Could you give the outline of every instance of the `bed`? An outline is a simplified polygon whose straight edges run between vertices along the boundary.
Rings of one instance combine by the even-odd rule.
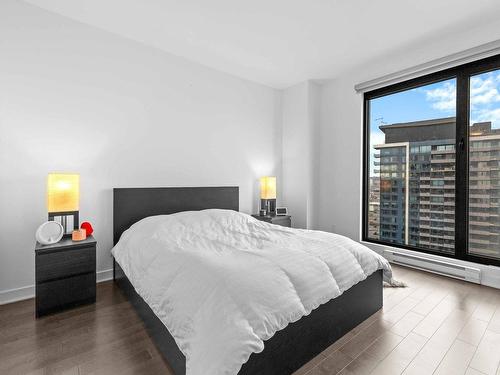
[[[382,270],[378,269],[334,299],[320,305],[304,316],[272,334],[270,338],[265,340],[263,351],[253,352],[239,370],[237,374],[291,374],[329,346],[342,336],[382,307]],[[144,219],[158,215],[169,215],[192,211],[210,210],[214,209],[239,211],[239,187],[178,187],[176,188],[121,188],[113,190],[113,233],[115,246],[125,230]],[[137,292],[122,266],[114,258],[114,280],[132,304],[144,322],[149,334],[176,375],[186,374],[186,358],[166,326],[141,295]],[[272,225],[260,221],[258,225]]]

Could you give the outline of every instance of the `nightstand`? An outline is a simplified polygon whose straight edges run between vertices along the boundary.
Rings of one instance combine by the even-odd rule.
[[[47,314],[57,312],[72,307],[96,302],[96,241],[91,235],[84,241],[73,242],[71,238],[63,238],[60,242],[50,245],[41,245],[37,241],[35,249],[36,287],[36,318]]]
[[[253,215],[251,216],[259,220],[278,225],[286,227],[291,227],[291,217],[290,215],[280,216],[267,216]]]

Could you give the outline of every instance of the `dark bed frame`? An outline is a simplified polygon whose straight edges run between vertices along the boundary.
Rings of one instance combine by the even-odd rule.
[[[262,375],[281,375],[290,374],[298,369],[382,307],[382,273],[380,269],[338,297],[322,305],[296,322],[292,323],[265,342],[265,349],[260,353],[253,353],[237,374],[241,375],[257,374]],[[118,188],[113,190],[113,228],[114,244],[117,243],[122,233],[136,222],[148,216],[214,208],[239,211],[239,187],[175,187],[173,188]],[[186,374],[185,358],[167,329],[142,298],[138,295],[118,263],[113,261],[114,281],[124,293],[144,322],[147,330],[158,348],[176,375]]]

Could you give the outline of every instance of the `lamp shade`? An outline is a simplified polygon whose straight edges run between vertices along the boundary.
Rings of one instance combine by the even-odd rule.
[[[260,177],[260,198],[263,199],[276,199],[276,177],[268,176],[264,177]]]
[[[49,213],[58,212],[70,212],[79,210],[79,174],[55,173],[51,173],[48,175],[47,190],[47,207]]]

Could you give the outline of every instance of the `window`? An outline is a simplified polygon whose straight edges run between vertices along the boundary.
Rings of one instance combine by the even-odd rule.
[[[365,93],[365,124],[363,224],[363,240],[482,263],[500,265],[500,55]]]
[[[370,156],[369,185],[370,193],[368,203],[372,218],[368,224],[368,238],[398,245],[410,245],[445,253],[452,253],[452,245],[440,243],[444,236],[454,238],[454,205],[443,206],[445,194],[454,194],[455,162],[455,116],[456,78],[446,80],[420,86],[369,100]],[[376,207],[384,205],[389,201],[396,203],[396,210],[377,212]],[[394,225],[382,231],[378,230],[379,225],[391,221]],[[431,212],[438,216],[436,222],[428,222]],[[395,194],[389,196],[382,194],[389,189]],[[443,226],[445,214],[451,218]]]

